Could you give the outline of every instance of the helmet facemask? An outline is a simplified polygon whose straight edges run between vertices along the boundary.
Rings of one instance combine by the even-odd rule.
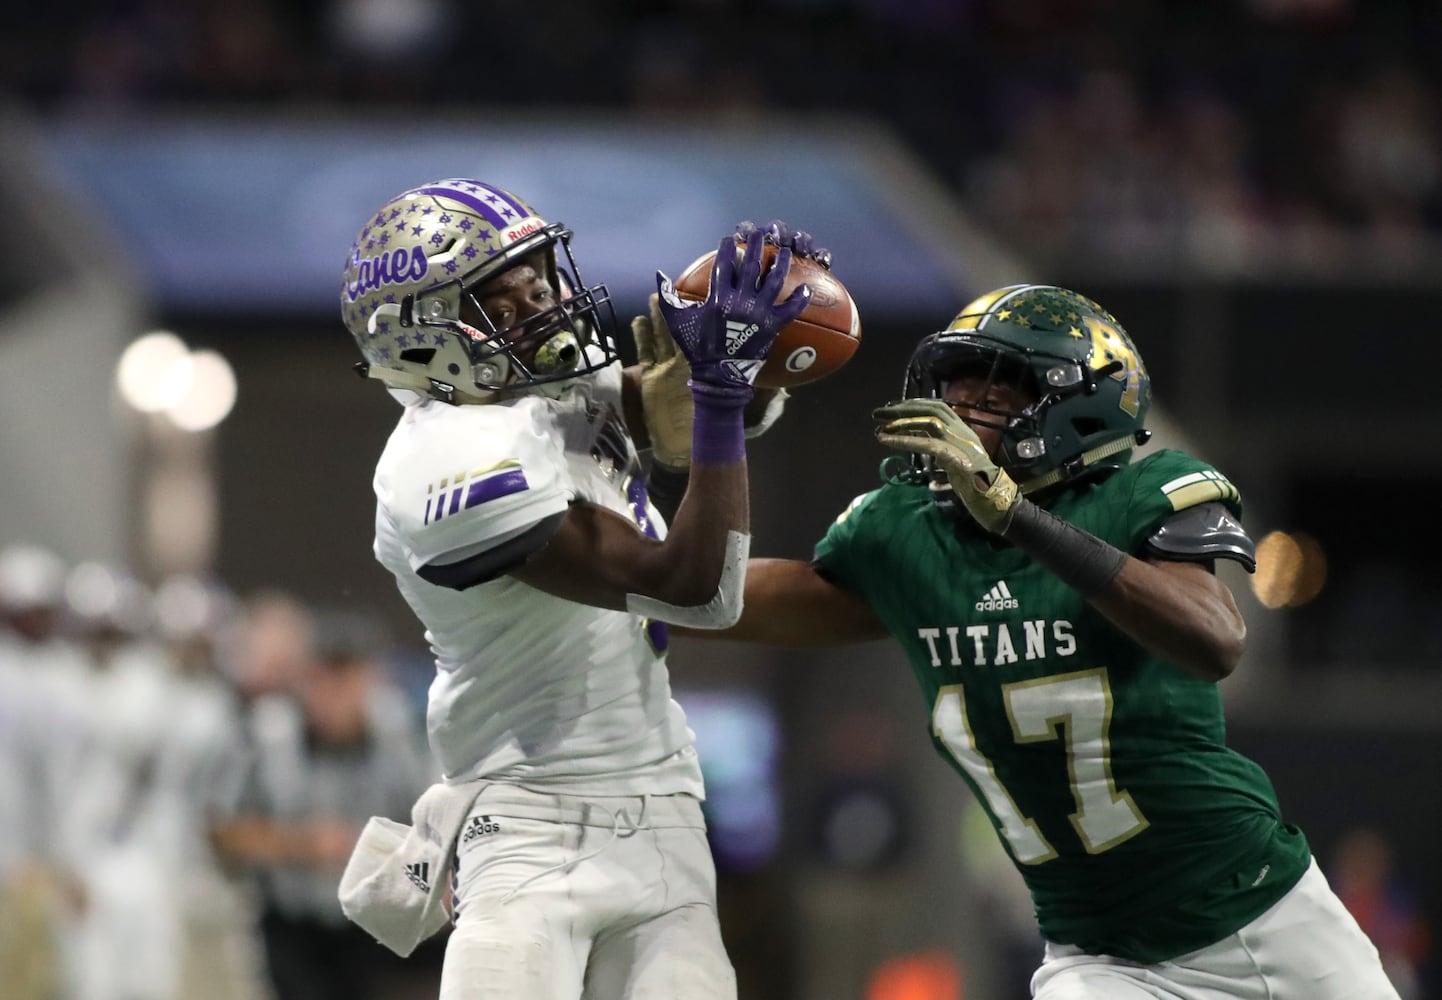
[[[1041,429],[1046,406],[1055,399],[1053,394],[1041,392],[1035,372],[1029,365],[999,348],[938,333],[925,339],[913,355],[904,388],[906,398],[935,398],[943,400],[970,425],[998,431],[1001,454],[992,457],[1016,476],[1030,462],[1044,454],[1045,442]],[[934,489],[950,490],[944,474],[926,455],[912,455],[914,470],[924,473]],[[971,402],[961,403],[947,401],[947,387],[958,380],[974,381],[979,388]],[[990,401],[997,397],[992,388],[1003,385],[1012,387],[1028,402],[1017,408],[1002,407]]]
[[[615,359],[615,351],[608,338],[598,336],[604,310],[607,320],[614,324],[612,305],[604,286],[585,289],[575,277],[575,265],[565,240],[515,257],[512,263],[472,283],[460,292],[460,331],[470,358],[472,381],[481,390],[498,392],[565,381],[594,370]],[[512,268],[528,264],[534,268],[548,287],[552,305],[538,313],[509,320],[486,309],[486,286]],[[565,249],[568,267],[557,265],[556,244]]]

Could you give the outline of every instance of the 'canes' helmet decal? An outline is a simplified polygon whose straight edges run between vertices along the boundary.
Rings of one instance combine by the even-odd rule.
[[[498,187],[476,180],[457,178],[437,181],[402,193],[382,207],[366,224],[350,248],[340,294],[342,319],[365,359],[357,369],[395,388],[412,390],[451,402],[481,402],[500,392],[574,379],[618,360],[613,338],[614,314],[605,285],[584,286],[570,249],[571,232],[559,224],[546,222],[525,202]],[[523,261],[533,263],[552,288],[554,305],[540,314],[511,324],[495,323],[478,301],[477,290],[487,281]]]
[[[965,307],[944,329],[923,339],[912,354],[904,387],[905,397],[941,397],[946,381],[963,373],[1023,385],[1036,401],[1015,413],[978,405],[968,417],[1001,429],[1002,463],[1028,493],[1128,462],[1131,449],[1150,437],[1143,427],[1150,401],[1150,380],[1139,352],[1116,318],[1095,302],[1075,292],[1054,286],[1012,285],[989,292]],[[924,460],[916,458],[913,469],[930,472]]]

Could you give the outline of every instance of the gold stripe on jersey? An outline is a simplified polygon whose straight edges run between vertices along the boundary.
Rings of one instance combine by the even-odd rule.
[[[497,462],[488,466],[481,466],[471,470],[469,474],[469,478],[476,478],[501,469],[506,468],[521,467],[520,460],[509,458]]]
[[[475,479],[500,470],[510,468],[519,468],[521,464],[517,459],[507,458],[488,466],[479,466],[468,473],[461,471],[452,476],[443,477],[438,483],[428,483],[426,491],[428,496],[437,490],[444,491],[454,484],[458,486],[469,480]]]
[[[1176,512],[1199,504],[1214,501],[1236,501],[1239,497],[1239,491],[1225,476],[1213,470],[1204,470],[1180,477],[1164,484],[1160,488]]]

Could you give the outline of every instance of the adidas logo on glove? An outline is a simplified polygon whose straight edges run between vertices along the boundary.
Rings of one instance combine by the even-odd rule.
[[[726,349],[728,354],[734,355],[759,331],[759,326],[754,323],[732,320],[726,320]]]

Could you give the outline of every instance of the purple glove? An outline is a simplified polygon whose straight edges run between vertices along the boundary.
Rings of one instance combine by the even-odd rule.
[[[762,230],[766,241],[775,245],[791,249],[794,255],[813,259],[823,267],[829,270],[831,266],[832,255],[830,250],[814,246],[812,235],[803,230],[792,230],[783,220],[773,220],[766,229]],[[737,237],[743,241],[748,240],[751,234],[760,228],[752,221],[743,221],[737,225]]]
[[[742,407],[752,398],[754,382],[779,331],[799,315],[809,303],[811,288],[801,283],[783,303],[776,301],[791,265],[792,249],[782,246],[771,269],[762,276],[764,235],[755,230],[746,241],[746,250],[738,268],[736,261],[736,237],[728,236],[721,240],[712,271],[707,299],[703,302],[690,302],[680,299],[670,279],[658,270],[659,308],[675,341],[690,362],[692,397]]]
[[[670,279],[658,271],[658,308],[677,345],[690,363],[694,416],[692,427],[692,463],[725,464],[740,462],[746,454],[742,411],[754,394],[754,382],[780,330],[799,315],[810,301],[811,288],[801,283],[784,302],[776,302],[790,268],[792,249],[782,246],[771,268],[763,275],[765,237],[757,230],[746,238],[746,249],[738,268],[735,236],[722,238],[712,270],[706,301],[689,303],[678,296]]]

